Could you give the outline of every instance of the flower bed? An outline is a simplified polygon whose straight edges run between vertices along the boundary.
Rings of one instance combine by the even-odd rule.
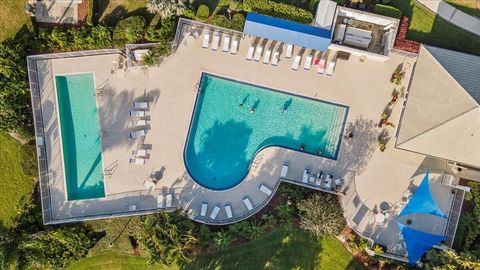
[[[412,40],[408,40],[407,38],[407,34],[409,23],[409,18],[405,16],[403,16],[401,22],[400,29],[396,38],[394,48],[397,49],[405,51],[414,53],[418,53],[420,45],[421,44],[417,42]]]

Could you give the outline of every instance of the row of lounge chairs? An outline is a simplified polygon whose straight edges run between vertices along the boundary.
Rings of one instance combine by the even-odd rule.
[[[303,170],[302,182],[303,184],[312,185],[323,188],[328,189],[333,189],[338,190],[342,189],[344,184],[344,180],[340,178],[334,180],[334,176],[330,174],[324,174],[321,170],[317,174],[313,174],[307,169]],[[282,167],[279,177],[287,179],[288,165],[284,164]]]
[[[217,205],[215,205],[209,216],[210,219],[215,220],[217,217],[221,209],[221,206]],[[243,202],[248,211],[250,211],[254,209],[253,205],[249,197],[244,197]],[[227,219],[229,219],[233,217],[232,210],[232,208],[230,204],[225,204],[224,207]],[[273,192],[272,191],[271,189],[266,186],[262,184],[259,186],[259,190],[266,194],[267,196],[271,196]],[[201,217],[205,217],[207,216],[208,208],[208,203],[202,203],[200,211],[200,215]]]
[[[163,209],[164,208],[171,208],[172,206],[173,196],[171,193],[164,195],[163,193],[159,193],[157,196],[157,208]]]
[[[224,34],[223,44],[222,51],[225,52],[229,52],[229,50],[231,54],[236,54],[238,50],[239,40],[238,38],[232,37],[228,34]],[[211,49],[215,51],[219,49],[221,37],[219,32],[214,32],[211,44]],[[210,42],[210,33],[205,33],[202,45],[202,48],[208,49]]]
[[[135,110],[130,111],[130,117],[134,118],[132,121],[132,126],[136,128],[142,127],[143,129],[130,132],[129,136],[129,140],[145,137],[147,132],[147,127],[149,123],[147,119],[146,119],[149,115],[150,102],[133,102],[132,106]],[[132,151],[133,158],[130,159],[130,164],[144,165],[150,154],[150,150],[146,149],[138,149]]]

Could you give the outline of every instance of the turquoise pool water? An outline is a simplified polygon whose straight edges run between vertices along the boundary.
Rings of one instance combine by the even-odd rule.
[[[59,76],[55,76],[62,139],[62,143],[68,200],[75,200],[105,197],[104,184],[104,179],[102,173],[101,142],[99,132],[99,125],[96,101],[94,94],[94,81],[92,72],[83,74],[78,74]]]
[[[196,182],[205,187],[216,190],[221,190],[231,188],[241,182],[247,174],[250,165],[257,151],[268,146],[280,146],[297,150],[303,145],[304,152],[333,159],[337,157],[341,136],[348,111],[348,107],[293,95],[253,85],[227,79],[203,73],[201,83],[201,89],[197,99],[186,144],[184,156],[186,166],[189,173]]]

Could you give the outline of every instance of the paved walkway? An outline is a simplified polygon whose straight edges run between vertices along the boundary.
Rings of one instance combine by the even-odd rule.
[[[479,36],[480,36],[480,19],[470,15],[464,12],[441,0],[416,0],[421,4],[442,18],[452,23],[453,24]]]

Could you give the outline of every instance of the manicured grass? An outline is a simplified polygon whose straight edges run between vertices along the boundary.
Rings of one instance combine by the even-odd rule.
[[[0,210],[0,222],[3,222],[7,226],[11,225],[12,218],[15,214],[15,206],[21,197],[31,192],[32,190],[32,179],[29,177],[24,175],[21,165],[20,144],[7,134],[0,132]]]
[[[132,15],[142,15],[149,18],[149,19],[153,18],[153,15],[148,13],[146,6],[147,0],[97,0],[94,3],[94,7],[95,13],[93,18],[94,22],[100,21],[108,24],[113,25],[121,19],[127,16]]]
[[[475,0],[446,0],[446,2],[458,9],[463,11],[464,12],[473,16],[480,17],[480,9],[478,5],[477,7],[477,1]]]
[[[12,38],[24,27],[27,29],[32,29],[32,23],[29,15],[24,12],[24,6],[28,0],[1,0],[0,3],[0,42],[4,41],[5,39]]]
[[[298,229],[294,229],[290,231],[283,229],[277,229],[251,242],[245,244],[234,246],[224,251],[213,252],[209,254],[200,254],[189,262],[178,266],[172,266],[168,269],[220,269],[224,270],[235,269],[307,269],[344,270],[365,269],[354,261],[352,257],[339,241],[334,238],[327,238],[319,241],[314,239],[309,233]],[[110,252],[105,252],[95,256],[83,259],[71,265],[68,269],[148,269],[146,258]],[[160,266],[156,265],[154,269],[164,269]]]

